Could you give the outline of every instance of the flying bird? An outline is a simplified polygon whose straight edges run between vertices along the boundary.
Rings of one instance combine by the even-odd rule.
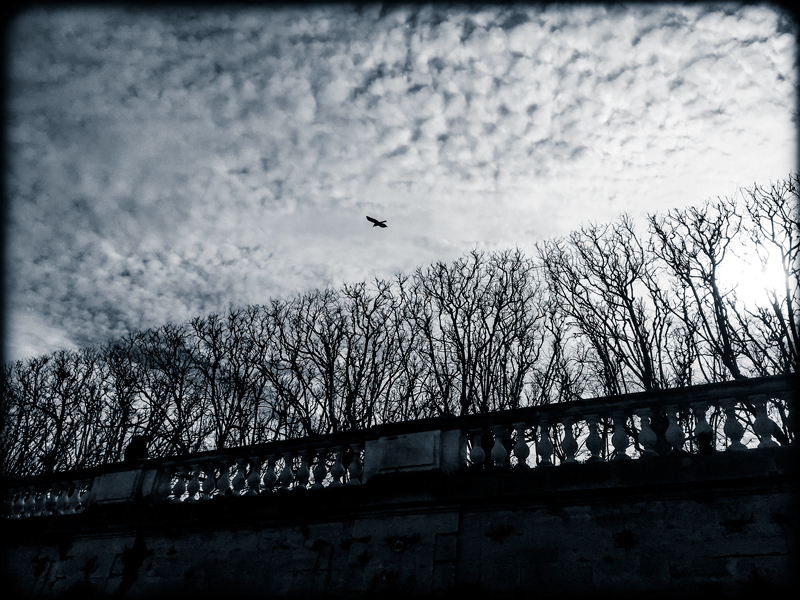
[[[386,220],[380,221],[369,216],[366,216],[367,220],[373,223],[373,227],[377,227],[386,228],[387,226],[386,224]]]

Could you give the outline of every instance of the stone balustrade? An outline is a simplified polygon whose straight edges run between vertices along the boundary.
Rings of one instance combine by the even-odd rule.
[[[83,511],[88,505],[135,501],[185,503],[212,501],[223,498],[305,491],[359,485],[374,477],[393,473],[437,470],[447,475],[464,470],[501,469],[529,470],[606,461],[643,460],[665,455],[743,451],[777,446],[778,420],[794,418],[795,379],[792,375],[756,379],[593,399],[458,417],[446,417],[382,425],[369,429],[196,454],[100,466],[92,469],[25,478],[7,482],[3,518],[21,518],[72,514]],[[793,426],[781,422],[789,432],[793,440]]]
[[[54,477],[47,481],[43,480],[9,486],[3,505],[2,514],[4,518],[15,518],[69,514],[73,514],[81,511],[89,504],[94,477],[79,476],[75,477],[76,473],[71,473],[69,478]]]
[[[774,436],[781,431],[777,421],[783,423],[775,401],[782,405],[787,419],[793,418],[795,393],[793,377],[755,379],[656,392],[585,400],[466,417],[462,426],[469,439],[469,465],[473,468],[543,468],[559,465],[639,459],[671,454],[702,454],[779,446]],[[784,423],[792,433],[791,423]]]
[[[184,456],[105,465],[91,469],[25,478],[9,482],[2,513],[5,518],[19,518],[81,512],[89,503],[100,504],[132,501],[138,498],[150,502],[195,502],[222,498],[301,490],[315,490],[332,487],[360,485],[366,430],[207,452]]]
[[[302,490],[315,490],[346,485],[361,485],[361,478],[365,431],[345,435],[329,436],[228,450],[223,452],[202,453],[178,460],[166,461],[159,467],[152,493],[153,499],[177,502],[196,502],[236,496],[245,496]]]

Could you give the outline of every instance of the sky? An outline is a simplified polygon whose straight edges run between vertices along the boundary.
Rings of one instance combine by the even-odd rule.
[[[7,44],[5,362],[99,344],[133,331],[352,282],[383,278],[461,256],[475,247],[489,251],[520,247],[532,255],[535,242],[566,234],[589,222],[611,222],[625,211],[642,224],[646,215],[735,194],[739,188],[786,178],[797,165],[796,44],[792,21],[771,4],[489,5],[483,8],[419,4],[402,7],[330,5],[266,8],[35,7],[19,14],[9,25]],[[371,227],[366,215],[388,220],[386,229]]]

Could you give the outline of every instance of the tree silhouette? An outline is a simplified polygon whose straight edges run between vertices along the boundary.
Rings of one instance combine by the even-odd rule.
[[[349,284],[340,289],[312,290],[298,296],[133,333],[94,348],[58,352],[3,366],[0,381],[4,417],[0,454],[3,475],[13,477],[118,462],[133,439],[147,439],[149,456],[157,457],[366,428],[377,424],[444,415],[471,414],[595,396],[653,390],[798,371],[800,340],[800,224],[798,220],[798,175],[772,185],[744,190],[744,205],[730,198],[648,217],[647,229],[640,233],[627,215],[610,224],[589,224],[565,237],[538,242],[534,259],[517,249],[500,252],[473,251],[451,263],[439,262],[387,280]],[[764,264],[777,260],[784,277],[754,301],[737,296],[735,282],[724,281],[721,267],[736,255]],[[773,435],[783,444],[793,440],[787,407],[780,400],[769,400],[781,423]]]

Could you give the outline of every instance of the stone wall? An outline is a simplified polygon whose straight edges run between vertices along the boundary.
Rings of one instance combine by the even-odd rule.
[[[78,514],[4,521],[6,585],[21,597],[231,598],[476,597],[683,597],[755,597],[766,592],[784,592],[790,589],[794,546],[796,472],[791,448],[781,447],[709,455],[669,456],[523,470],[480,469],[446,473],[441,469],[401,472],[377,468],[365,484],[318,490],[303,490],[179,503],[153,503],[139,494],[128,501],[94,503]],[[425,455],[413,460],[436,462]]]

